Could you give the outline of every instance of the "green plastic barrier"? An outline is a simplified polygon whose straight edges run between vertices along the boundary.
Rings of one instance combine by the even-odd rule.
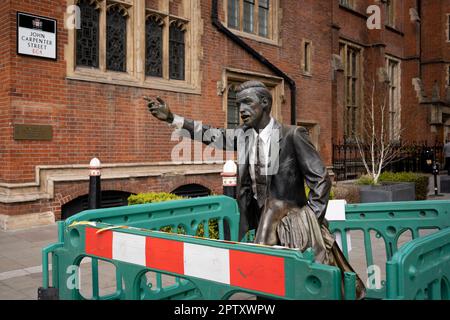
[[[148,204],[136,205],[119,207],[104,209],[97,209],[84,211],[67,219],[65,222],[66,227],[76,221],[91,221],[100,222],[117,225],[123,225],[154,230],[158,230],[162,227],[169,226],[175,231],[179,227],[183,228],[187,235],[195,235],[200,224],[207,226],[209,221],[213,220],[217,220],[219,229],[219,239],[224,239],[225,227],[224,220],[228,224],[230,233],[230,239],[233,241],[238,241],[239,213],[237,203],[234,199],[224,196],[213,196],[190,199],[170,201]],[[205,237],[209,238],[209,229],[204,227]]]
[[[425,300],[450,300],[450,227],[439,232],[411,241],[401,248],[387,264],[387,274],[389,275],[387,291],[387,299]]]
[[[136,300],[141,299],[226,299],[239,291],[275,299],[341,299],[340,285],[341,281],[341,274],[338,268],[314,263],[312,251],[301,252],[291,249],[267,247],[187,236],[127,227],[119,227],[104,223],[82,222],[64,228],[64,246],[52,250],[58,261],[59,271],[57,275],[59,294],[60,299],[85,299],[77,288],[66,284],[74,283],[72,272],[65,272],[75,266],[79,266],[83,258],[90,257],[111,263],[116,267],[116,293],[102,297],[98,293],[98,289],[94,289],[93,299],[103,300],[118,299]],[[175,276],[179,279],[174,285],[164,288],[153,288],[146,285],[144,276],[147,271],[153,271],[163,274]]]
[[[219,239],[224,239],[224,235],[228,231],[231,240],[236,241],[238,236],[239,213],[236,201],[228,197],[221,196],[199,198],[139,205],[103,209],[87,210],[58,223],[59,242],[43,249],[43,287],[48,289],[49,285],[48,255],[52,253],[52,287],[61,288],[59,284],[60,273],[65,271],[59,265],[60,256],[57,249],[64,247],[64,230],[70,225],[77,221],[87,221],[108,223],[114,225],[122,225],[153,230],[158,230],[163,227],[171,227],[175,232],[180,226],[187,235],[195,235],[200,224],[208,227],[209,221],[217,221],[219,232]],[[160,290],[158,294],[154,295],[155,299],[161,299],[179,292],[189,290],[192,286],[176,277],[175,281],[180,284],[178,288],[171,290]],[[93,257],[92,262],[92,286],[94,300],[99,298],[99,271],[97,258]],[[162,287],[162,273],[156,273],[157,286]],[[203,227],[205,237],[209,238],[209,228]]]
[[[79,265],[84,257],[92,258],[92,299],[226,299],[238,291],[278,299],[355,299],[355,273],[344,273],[345,297],[341,296],[341,274],[338,268],[314,263],[314,255],[310,249],[302,253],[295,250],[282,249],[228,241],[219,241],[193,237],[200,223],[207,225],[210,220],[218,221],[220,239],[224,238],[226,221],[228,225],[232,241],[237,241],[239,214],[236,200],[223,196],[209,197],[133,206],[85,211],[62,222],[58,222],[58,242],[43,249],[43,279],[44,289],[49,287],[48,255],[51,254],[53,267],[51,286],[59,289],[60,299],[85,299],[78,289],[70,289],[67,285],[73,278],[68,268]],[[330,223],[331,232],[341,232],[344,255],[348,255],[345,233],[352,230],[363,230],[367,265],[373,265],[373,259],[370,232],[375,231],[378,237],[384,240],[386,249],[386,281],[381,289],[368,289],[368,298],[386,299],[438,298],[436,283],[440,283],[440,297],[448,299],[448,275],[441,270],[449,264],[448,245],[437,249],[443,238],[448,237],[448,228],[430,236],[419,238],[419,229],[444,229],[450,226],[450,201],[416,201],[408,202],[346,205],[346,221],[334,221]],[[190,273],[185,274],[179,270],[169,270],[163,265],[148,265],[141,259],[139,263],[125,259],[86,251],[86,227],[92,235],[92,228],[114,228],[103,232],[113,233],[117,239],[138,237],[142,247],[142,239],[155,239],[177,243],[192,248],[200,247],[207,252],[220,252],[225,251],[258,257],[249,260],[260,261],[282,259],[282,271],[276,270],[269,275],[259,268],[266,280],[257,279],[257,283],[267,284],[273,282],[284,284],[283,291],[269,291],[247,286],[231,281],[233,277],[230,272],[229,282]],[[432,268],[435,278],[422,277],[423,273],[419,272],[414,283],[408,283],[403,279],[418,262],[398,257],[415,257],[422,250],[441,253],[442,259],[426,262]],[[100,261],[107,261],[116,267],[116,292],[106,296],[100,294],[98,265]],[[190,237],[152,231],[169,225],[175,231],[180,225]],[[414,240],[398,250],[397,243],[400,236],[405,230],[411,230]],[[164,286],[162,276],[175,276],[174,284]],[[150,285],[144,275],[150,271],[156,273],[156,279]],[[126,246],[122,252],[134,252],[136,245]],[[156,259],[156,261],[170,261],[180,254],[171,254],[170,258]],[[283,281],[272,281],[279,273],[284,275]],[[426,294],[425,285],[434,293]],[[414,292],[415,296],[408,295],[404,292]],[[246,238],[251,240],[251,232]],[[222,270],[213,274],[223,274]],[[205,237],[209,236],[206,227]],[[272,263],[267,268],[271,271]],[[86,224],[75,224],[82,221]],[[162,247],[157,245],[149,248]]]
[[[348,258],[348,247],[346,233],[353,230],[358,230],[363,231],[364,237],[364,243],[366,258],[366,266],[373,266],[374,262],[370,232],[372,231],[376,233],[376,238],[382,239],[385,245],[386,257],[385,262],[388,262],[398,250],[398,241],[400,237],[404,232],[409,230],[412,234],[412,238],[417,239],[420,235],[418,231],[428,229],[436,229],[440,230],[450,227],[450,201],[413,201],[411,202],[399,202],[356,204],[346,205],[346,217],[345,221],[334,221],[330,222],[330,231],[333,233],[340,232],[341,236],[344,255]],[[386,297],[386,282],[382,282],[382,289],[368,288],[367,293],[368,298],[382,299]],[[388,276],[386,272],[386,280]]]

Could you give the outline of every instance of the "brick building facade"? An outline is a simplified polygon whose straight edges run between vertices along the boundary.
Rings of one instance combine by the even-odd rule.
[[[178,140],[171,141],[172,130],[168,126],[153,119],[146,108],[142,95],[162,96],[175,112],[215,126],[233,126],[236,121],[236,109],[233,103],[233,85],[252,78],[262,81],[272,90],[274,98],[273,114],[278,120],[307,127],[326,164],[332,173],[332,143],[360,130],[362,105],[370,87],[368,77],[380,74],[380,68],[384,69],[393,98],[391,117],[393,134],[403,126],[402,138],[413,140],[444,140],[450,129],[449,81],[450,51],[450,0],[299,0],[58,0],[20,1],[4,0],[0,2],[0,21],[3,28],[0,46],[0,228],[12,229],[48,223],[62,217],[66,208],[86,195],[88,188],[88,162],[96,156],[103,162],[102,190],[125,194],[152,191],[171,191],[184,186],[202,186],[213,193],[221,193],[221,163],[201,162],[201,146],[194,144],[192,155],[193,163],[171,164],[171,153]],[[57,60],[50,60],[17,54],[17,12],[57,19]],[[238,44],[211,22],[216,5],[220,23],[296,83],[295,120],[291,113],[291,88],[287,80]],[[20,125],[51,125],[52,140],[17,139],[15,132]],[[375,3],[381,10],[381,30],[367,28],[367,8]],[[80,8],[81,29],[71,28],[76,8]]]

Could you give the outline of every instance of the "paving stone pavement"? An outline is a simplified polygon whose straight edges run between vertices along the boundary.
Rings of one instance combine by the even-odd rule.
[[[17,231],[0,231],[0,300],[37,300],[37,290],[42,284],[41,248],[57,241],[57,230],[56,225],[40,227]],[[366,281],[366,267],[362,232],[352,230],[351,235],[352,249],[349,254],[349,259],[356,272]],[[115,274],[112,268],[106,264],[100,268],[100,294],[113,293],[115,284]],[[381,267],[383,281],[385,277],[385,251],[383,241],[371,234],[374,256],[374,263]],[[92,295],[89,277],[91,273],[89,261],[83,261],[81,268],[81,292],[87,298]],[[242,293],[234,294],[233,299],[240,300],[255,299],[254,296]],[[405,234],[400,238],[400,246],[411,239],[411,235]],[[168,277],[163,280],[163,286],[173,282],[173,277]],[[450,194],[436,198],[430,195],[429,199],[450,199]],[[148,280],[154,282],[154,277],[149,276]]]

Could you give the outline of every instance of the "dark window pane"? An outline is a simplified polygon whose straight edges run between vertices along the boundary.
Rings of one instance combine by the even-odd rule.
[[[450,65],[448,68],[447,80],[448,78],[448,85],[450,88]]]
[[[254,0],[244,0],[243,24],[243,28],[245,32],[253,33],[254,31]]]
[[[450,40],[450,15],[447,16],[448,22],[448,38],[447,38],[449,42]]]
[[[169,35],[169,75],[170,79],[185,80],[185,35],[183,25],[174,21],[170,26]]]
[[[259,3],[258,13],[259,21],[259,35],[265,37],[269,36],[268,35],[269,14],[269,0],[262,1],[260,0]]]
[[[81,0],[78,5],[80,9],[81,17],[81,29],[76,30],[77,43],[76,46],[76,65],[98,68],[99,64],[99,12],[94,5],[90,5],[90,0]]]
[[[163,23],[158,17],[154,16],[150,16],[147,20],[146,25],[146,75],[150,76],[161,77],[163,76],[162,65],[162,45]]]
[[[239,21],[240,17],[240,5],[239,0],[228,0],[228,26],[232,28],[239,29],[240,25]]]
[[[228,92],[227,109],[227,128],[231,128],[230,129],[235,128],[240,125],[239,118],[239,107],[236,102],[236,93],[233,87],[234,86],[231,86]]]
[[[268,9],[269,7],[269,0],[260,0],[259,3],[259,7],[265,8]]]
[[[126,11],[119,6],[113,6],[108,10],[107,17],[107,32],[106,55],[107,69],[113,71],[126,72],[126,59],[127,37],[127,18]]]

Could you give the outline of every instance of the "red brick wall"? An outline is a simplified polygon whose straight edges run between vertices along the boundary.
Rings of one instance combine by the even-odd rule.
[[[225,115],[222,109],[222,97],[216,94],[216,84],[221,78],[223,67],[230,67],[272,74],[261,63],[257,62],[213,27],[210,20],[210,1],[202,1],[202,16],[204,23],[202,74],[202,95],[194,95],[156,91],[129,87],[65,80],[64,47],[67,43],[67,33],[63,26],[65,0],[38,1],[13,1],[10,15],[11,39],[15,39],[15,10],[58,18],[58,58],[57,62],[15,55],[15,41],[10,48],[13,72],[10,87],[12,94],[12,123],[49,124],[53,126],[54,137],[52,141],[12,141],[10,148],[14,150],[11,161],[15,164],[14,173],[4,174],[4,182],[25,182],[34,180],[34,166],[39,165],[78,163],[88,163],[92,157],[97,156],[105,163],[116,162],[134,162],[170,160],[170,153],[173,143],[168,143],[171,131],[166,124],[158,122],[150,116],[141,98],[143,94],[163,96],[175,112],[218,126],[223,124]],[[329,22],[331,18],[330,4],[328,0],[310,1],[303,2],[284,2],[280,47],[247,40],[257,50],[298,82],[298,108],[299,119],[319,121],[321,128],[320,149],[326,163],[331,163],[331,120],[329,116],[331,109],[331,81],[330,64],[331,37]],[[306,78],[301,75],[299,49],[303,37],[313,40],[314,51],[313,78]],[[288,98],[282,109],[283,120],[290,123],[290,102]],[[220,49],[221,58],[219,63],[216,56]],[[289,89],[286,85],[286,96],[289,97]]]
[[[175,142],[170,142],[171,128],[151,117],[141,97],[145,95],[158,95],[164,98],[175,112],[215,126],[223,126],[225,115],[222,106],[222,96],[217,96],[217,82],[221,80],[223,68],[227,67],[272,74],[269,70],[215,29],[211,23],[211,1],[201,1],[203,25],[201,73],[201,95],[177,93],[122,86],[67,80],[63,49],[67,43],[67,32],[64,28],[65,0],[15,1],[2,0],[0,4],[0,20],[7,36],[0,38],[0,107],[0,153],[2,161],[0,168],[0,182],[16,183],[34,181],[36,165],[87,164],[94,155],[104,163],[149,162],[170,160],[170,153]],[[419,104],[411,80],[420,75],[417,46],[417,27],[410,22],[409,8],[415,6],[416,0],[398,1],[398,28],[403,34],[391,30],[369,31],[366,26],[365,10],[373,1],[357,1],[356,14],[341,8],[336,0],[305,0],[301,1],[280,1],[282,9],[279,46],[243,39],[297,82],[297,120],[317,121],[320,126],[320,151],[326,165],[330,165],[332,140],[342,137],[343,78],[338,73],[333,81],[330,55],[339,53],[339,39],[352,40],[365,48],[364,70],[366,75],[375,75],[376,69],[384,64],[384,54],[388,53],[408,60],[402,61],[402,115],[404,119],[413,118],[414,125],[405,132],[410,140],[434,140],[427,122],[428,110]],[[16,10],[56,18],[58,22],[58,61],[52,61],[16,55]],[[423,59],[450,59],[449,43],[442,44],[442,37],[433,36],[442,33],[443,12],[449,12],[449,2],[441,0],[423,2]],[[87,185],[74,182],[73,186],[56,184],[56,200],[14,205],[0,205],[0,210],[19,213],[36,210],[57,210],[67,199],[86,192]],[[13,124],[52,124],[54,136],[52,141],[13,141],[12,136]],[[148,179],[145,183],[124,180],[112,187],[127,191],[171,190],[170,183]],[[312,77],[304,76],[301,71],[301,43],[305,38],[313,42]],[[428,67],[422,69],[426,93],[430,96],[434,78],[442,79],[442,68]],[[290,123],[290,93],[287,85],[281,113],[285,123]],[[204,182],[220,192],[220,177],[215,175],[206,177]],[[219,4],[219,15],[223,19],[223,0]],[[172,5],[173,10],[178,10],[177,0]],[[185,178],[176,178],[181,185]]]
[[[3,28],[2,37],[0,37],[0,164],[0,180],[4,180],[10,168],[10,152],[8,146],[10,142],[11,132],[11,128],[9,124],[10,120],[10,88],[9,84],[11,68],[10,63],[10,55],[9,57],[11,42],[9,29],[10,27],[10,1],[5,0],[0,2],[0,24]]]

